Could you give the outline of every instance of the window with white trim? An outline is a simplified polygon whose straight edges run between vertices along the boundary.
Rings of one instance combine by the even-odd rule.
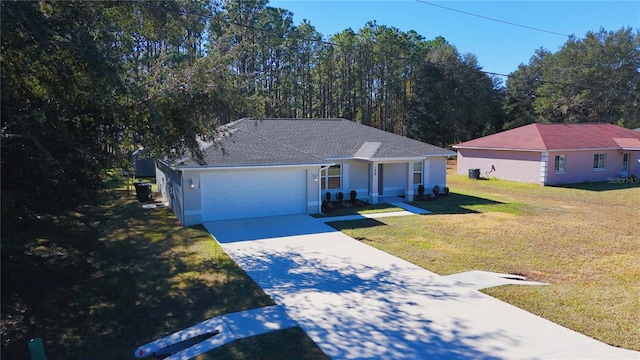
[[[565,165],[566,167],[566,155],[556,155],[555,158],[554,167],[554,171],[557,172],[565,172],[566,170]]]
[[[336,164],[331,166],[327,169],[323,169],[321,173],[321,190],[341,189],[341,164]]]
[[[593,163],[593,169],[596,170],[600,170],[605,169],[606,163],[606,154],[602,153],[597,153],[599,154],[594,154]]]
[[[422,184],[422,180],[423,162],[421,161],[415,161],[413,165],[413,184]]]

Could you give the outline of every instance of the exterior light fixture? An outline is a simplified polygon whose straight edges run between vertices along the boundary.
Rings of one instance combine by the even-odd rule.
[[[190,178],[189,183],[190,183],[190,187],[192,190],[195,189],[195,184],[192,178],[191,180]]]
[[[313,175],[313,180],[314,182],[318,182],[318,176],[317,175]]]

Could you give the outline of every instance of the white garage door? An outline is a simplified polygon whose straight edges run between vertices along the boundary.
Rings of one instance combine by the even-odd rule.
[[[218,171],[201,175],[202,221],[210,221],[306,213],[306,173],[304,169],[273,169],[257,170],[250,170]]]

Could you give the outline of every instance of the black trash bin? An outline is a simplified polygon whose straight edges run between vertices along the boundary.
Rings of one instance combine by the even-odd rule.
[[[468,175],[469,179],[479,179],[480,177],[480,169],[474,168],[468,170]]]
[[[139,202],[146,202],[151,200],[152,198],[152,190],[151,192],[152,185],[144,182],[135,182],[134,186],[136,190],[136,195]]]

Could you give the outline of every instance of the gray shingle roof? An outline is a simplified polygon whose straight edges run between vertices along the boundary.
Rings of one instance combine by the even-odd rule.
[[[245,119],[226,125],[231,129],[232,135],[221,140],[219,145],[210,147],[204,151],[205,155],[204,159],[208,166],[295,164],[328,164],[327,159],[352,158],[356,157],[371,159],[419,157],[438,155],[446,156],[455,154],[454,152],[438,147],[344,119]],[[194,160],[188,158],[184,160],[184,165],[198,165]]]

